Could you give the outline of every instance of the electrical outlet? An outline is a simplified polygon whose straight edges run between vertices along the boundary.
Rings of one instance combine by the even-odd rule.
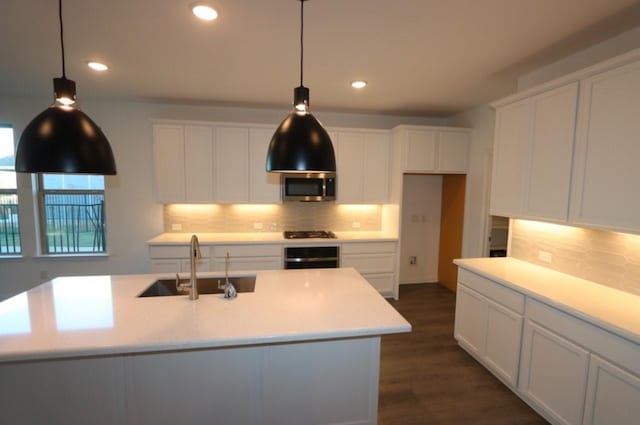
[[[253,225],[254,230],[262,230],[263,228],[263,223],[258,222],[254,222]]]
[[[182,229],[182,224],[178,223],[175,223],[171,225],[171,229],[174,231],[181,231]]]
[[[417,263],[417,257],[415,256],[410,256],[410,260],[409,264],[412,265],[416,265]]]
[[[352,222],[352,228],[357,229],[359,229],[361,227],[361,223],[359,222]]]
[[[552,253],[547,251],[539,250],[538,253],[538,259],[543,262],[550,263],[552,262],[552,257],[553,257]]]

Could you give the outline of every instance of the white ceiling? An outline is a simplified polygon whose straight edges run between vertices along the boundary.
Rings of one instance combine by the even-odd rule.
[[[409,115],[447,115],[513,92],[516,76],[639,25],[640,3],[635,0],[315,0],[305,3],[305,85],[311,89],[311,109]],[[294,87],[299,84],[299,2],[294,0],[212,0],[219,10],[220,18],[210,24],[194,19],[188,7],[192,0],[65,0],[63,4],[67,76],[77,81],[79,99],[138,99],[196,103],[275,107],[289,107]],[[2,0],[0,19],[0,95],[42,96],[52,92],[52,78],[61,75],[56,0]],[[100,59],[112,66],[108,73],[97,75],[84,66],[89,59]],[[348,85],[352,79],[366,79],[371,85],[358,93]]]

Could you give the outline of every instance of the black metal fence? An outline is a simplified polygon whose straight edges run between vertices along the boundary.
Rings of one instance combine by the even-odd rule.
[[[19,220],[17,198],[17,194],[5,193],[0,193],[0,255],[17,255],[21,254],[21,247],[19,227]]]
[[[49,193],[43,193],[43,202],[44,249],[46,253],[99,253],[106,252],[106,232],[104,214],[104,194],[88,193],[77,194]]]

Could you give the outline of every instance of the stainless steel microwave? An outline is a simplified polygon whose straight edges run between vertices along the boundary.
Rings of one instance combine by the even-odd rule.
[[[282,197],[283,201],[305,201],[309,202],[318,201],[334,201],[336,196],[336,173],[291,173],[281,175],[281,179]]]

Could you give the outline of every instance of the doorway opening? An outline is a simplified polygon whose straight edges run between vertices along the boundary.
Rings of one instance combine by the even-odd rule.
[[[399,280],[401,284],[426,283],[436,282],[452,291],[456,291],[457,281],[457,267],[452,263],[453,259],[461,257],[463,232],[466,174],[404,174],[403,182]]]

